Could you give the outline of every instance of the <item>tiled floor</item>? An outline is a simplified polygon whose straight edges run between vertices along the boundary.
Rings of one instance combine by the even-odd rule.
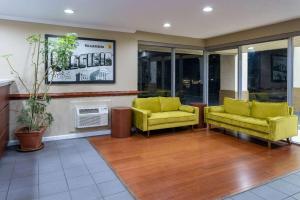
[[[53,142],[47,142],[44,149],[36,152],[28,153],[20,153],[13,150],[8,150],[6,154],[0,161],[0,200],[91,200],[130,200],[134,199],[125,187],[120,181],[98,153],[93,148],[86,139],[75,139],[73,140],[64,140]]]
[[[283,177],[281,177],[268,183],[254,188],[242,193],[234,195],[223,200],[300,200],[300,172],[295,172],[293,173]]]

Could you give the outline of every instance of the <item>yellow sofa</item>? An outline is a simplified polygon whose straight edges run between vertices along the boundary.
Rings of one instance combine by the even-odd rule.
[[[150,130],[153,130],[186,126],[192,126],[198,124],[199,118],[199,108],[191,106],[185,105],[181,105],[180,99],[177,97],[151,97],[147,98],[136,98],[133,102],[133,108],[132,106],[133,114],[133,123],[136,128],[142,131],[147,131],[148,137],[150,134]]]
[[[258,102],[254,101],[250,102],[241,100],[237,100],[229,98],[224,98],[224,105],[218,106],[211,106],[205,108],[205,121],[210,128],[210,125],[214,125],[235,131],[241,132],[252,136],[264,139],[268,141],[268,146],[271,147],[271,143],[279,140],[286,139],[290,142],[289,138],[298,134],[298,117],[293,114],[293,108],[289,107],[287,103],[282,103]]]

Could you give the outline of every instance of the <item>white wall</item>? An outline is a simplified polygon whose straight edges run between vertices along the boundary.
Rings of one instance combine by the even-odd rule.
[[[248,53],[242,53],[242,90],[243,92],[247,92],[248,90]]]
[[[299,88],[300,88],[300,47],[295,47],[294,50],[294,87]]]
[[[222,90],[226,90],[237,91],[237,56],[235,55],[221,55],[220,60],[220,78],[221,80],[220,85],[220,89]]]

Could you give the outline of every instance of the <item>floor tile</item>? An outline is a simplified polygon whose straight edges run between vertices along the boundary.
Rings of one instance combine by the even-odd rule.
[[[82,161],[81,157],[72,157],[64,159],[62,158],[61,160],[63,168],[66,169],[80,166],[84,166],[85,165],[83,159]]]
[[[20,178],[16,178],[11,180],[10,188],[12,189],[16,189],[23,188],[29,186],[34,186],[38,184],[38,177],[37,175],[33,175],[33,176],[24,177]]]
[[[289,175],[283,178],[282,179],[298,186],[300,186],[300,179],[298,175],[292,174],[290,175]]]
[[[10,180],[12,177],[13,170],[13,166],[12,165],[12,169],[0,169],[0,181],[3,180]]]
[[[82,158],[86,164],[92,164],[94,163],[105,164],[105,161],[98,155],[94,155],[96,156],[82,156]]]
[[[126,190],[122,183],[118,180],[112,180],[114,181],[110,181],[98,184],[98,186],[102,195],[105,197],[111,195],[121,192],[125,191]]]
[[[233,200],[264,200],[264,199],[258,196],[253,193],[249,192],[251,191],[248,191],[241,193],[231,197]]]
[[[51,157],[53,156],[46,158],[44,158],[39,160],[39,169],[43,168],[47,168],[47,166],[52,165],[62,166],[61,163],[59,156],[55,157]]]
[[[298,193],[292,196],[294,199],[300,200],[300,193]]]
[[[69,192],[65,192],[56,194],[48,196],[46,196],[38,199],[41,200],[71,200],[71,198]]]
[[[73,190],[71,190],[71,194],[72,200],[100,200],[102,199],[101,195],[98,190],[96,186],[94,185],[86,187],[85,187]]]
[[[298,200],[292,197],[289,197],[283,200]]]
[[[3,192],[0,192],[0,200],[5,200],[7,195],[7,191]]]
[[[88,164],[87,167],[91,174],[92,173],[96,173],[106,171],[111,170],[107,165],[106,163],[95,163],[91,164]]]
[[[10,184],[10,180],[0,180],[0,192],[4,192],[2,191],[6,192],[8,189]]]
[[[110,170],[105,170],[107,171],[104,171],[92,174],[93,178],[94,179],[96,183],[101,183],[117,179],[116,175]]]
[[[134,199],[129,192],[125,191],[123,192],[122,192],[109,196],[103,198],[106,200],[134,200]]]
[[[300,186],[297,186],[286,181],[282,180],[279,179],[279,180],[274,181],[266,185],[273,188],[279,191],[288,195],[292,195],[297,193],[300,192]]]
[[[83,139],[69,140],[46,143],[45,148],[39,151],[23,154],[9,149],[0,161],[0,200],[68,200],[72,199],[89,200],[103,199],[100,191],[100,183],[108,183],[101,186],[102,190],[107,195],[106,198],[111,200],[118,199],[126,200],[132,198],[123,185],[119,181],[115,175],[103,159],[90,144],[87,139]]]
[[[261,186],[257,188],[250,190],[252,192],[258,196],[259,196],[265,199],[280,200],[281,200],[288,197],[288,195],[278,191],[272,188],[265,185],[263,186]]]
[[[66,181],[64,180],[61,180],[57,181],[48,183],[44,183],[39,185],[39,196],[41,197],[48,196],[54,194],[56,194],[62,192],[66,192],[68,191],[68,187]]]
[[[51,162],[47,165],[48,164],[40,165],[39,166],[39,174],[49,173],[53,172],[57,172],[59,171],[63,172],[63,169],[61,163],[56,164],[52,164]]]
[[[95,183],[93,179],[90,175],[83,175],[85,176],[74,177],[76,178],[71,178],[67,180],[69,188],[70,188],[70,190],[82,187],[93,185],[95,185]]]
[[[72,168],[64,169],[65,174],[68,179],[71,178],[77,177],[79,176],[88,175],[89,173],[88,169],[83,165],[84,166],[80,166]]]
[[[13,151],[11,151],[7,152],[5,152],[4,156],[0,159],[0,163],[1,165],[6,164],[11,164],[15,162],[16,161],[16,157],[15,154],[10,153],[8,153]]]
[[[21,188],[15,189],[10,189],[8,193],[7,200],[33,200],[38,199],[38,187],[37,185],[35,186],[29,186]]]
[[[52,182],[54,182],[60,180],[65,180],[65,176],[63,171],[57,171],[59,172],[54,172],[42,174],[39,174],[39,184],[47,183]]]

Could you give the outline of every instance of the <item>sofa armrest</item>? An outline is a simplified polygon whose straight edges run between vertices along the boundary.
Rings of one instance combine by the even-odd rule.
[[[296,136],[298,133],[298,116],[294,115],[290,115],[292,116],[281,116],[269,118],[267,118],[267,122],[269,123],[270,129],[271,139],[275,141],[278,140],[288,138],[294,136]]]
[[[196,120],[195,118],[197,125],[199,122],[199,108],[198,107],[194,107],[193,105],[194,111],[195,116],[196,114]]]
[[[148,117],[152,116],[151,115],[151,112],[152,111],[139,109],[132,107],[133,113],[133,123],[135,127],[143,131],[147,131],[148,127],[147,122],[148,124]]]
[[[208,113],[213,112],[224,112],[224,106],[222,105],[218,106],[209,106],[204,108],[204,122],[207,123],[206,117]]]

